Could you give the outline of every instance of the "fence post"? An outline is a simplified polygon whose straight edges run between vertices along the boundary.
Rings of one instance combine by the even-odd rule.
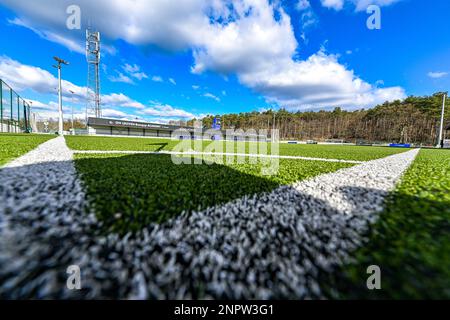
[[[11,87],[10,90],[10,118],[8,128],[8,132],[10,132],[12,131],[13,117],[13,92]]]
[[[27,103],[26,105],[25,100],[23,100],[23,104],[24,120],[24,132],[26,133],[30,133],[28,132],[27,115]]]
[[[17,134],[17,129],[18,127],[20,131],[20,98],[17,94],[17,113],[18,111],[17,119],[16,132]]]
[[[0,132],[4,133],[3,132],[3,82],[0,78]]]
[[[1,79],[0,80],[0,132],[16,133],[21,132],[22,128],[26,133],[30,133],[29,126],[31,125],[30,120],[31,109],[28,103],[15,92],[13,90],[10,86]],[[3,89],[7,87],[10,91],[9,97],[10,101],[9,100],[10,118],[5,113],[8,107],[6,102],[5,104],[3,98],[6,98],[7,94],[3,95]],[[13,99],[14,93],[17,97],[17,120],[14,119],[14,106]],[[22,100],[24,116],[23,117],[24,124],[22,127],[20,120],[21,119],[20,115],[21,111],[20,102]]]
[[[31,122],[30,118],[31,116],[31,106],[28,104],[27,103],[26,114],[27,131],[27,133],[32,133]]]
[[[30,118],[31,116],[31,108],[30,104],[27,104],[26,111],[26,123],[27,133],[32,133],[31,122]]]

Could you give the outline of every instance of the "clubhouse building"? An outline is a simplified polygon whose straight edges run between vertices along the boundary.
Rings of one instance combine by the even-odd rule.
[[[179,139],[202,139],[202,137],[195,137],[196,132],[194,127],[190,126],[183,126],[146,122],[99,118],[89,117],[87,129],[89,135],[116,136],[123,136],[165,138],[171,138],[174,131],[181,129],[186,133],[182,136],[176,137]],[[210,136],[212,140],[220,139],[239,140],[246,140],[251,138],[255,141],[258,137],[260,140],[266,140],[268,136],[260,135],[253,135],[244,137],[236,135],[229,137],[226,136],[226,131],[217,129],[213,129],[217,132],[217,136]],[[222,138],[219,137],[221,134]]]
[[[123,136],[153,137],[170,138],[173,132],[179,129],[185,129],[193,134],[195,127],[170,125],[146,122],[132,121],[120,120],[114,119],[98,118],[88,117],[88,135],[100,135]]]

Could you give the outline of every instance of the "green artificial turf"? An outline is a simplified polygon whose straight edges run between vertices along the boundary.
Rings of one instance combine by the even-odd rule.
[[[283,143],[279,145],[279,154],[282,155],[347,160],[368,161],[407,151],[409,149],[396,148],[337,145],[308,145],[300,144],[296,145]],[[67,136],[66,140],[69,147],[74,150],[123,151],[172,151],[181,141],[177,140],[163,139],[141,138],[115,137],[81,136]],[[250,153],[250,143],[241,142],[237,142],[234,147],[234,152],[239,152],[242,145],[246,153]],[[200,141],[203,150],[214,142],[208,141]],[[224,141],[215,143],[223,146],[221,152],[229,152]],[[195,150],[193,141],[186,141]],[[271,153],[271,145],[269,142],[268,147],[268,152]]]
[[[22,155],[34,149],[42,143],[54,138],[54,136],[44,135],[22,134],[0,134],[0,166],[1,166]]]
[[[171,151],[180,141],[170,139],[142,138],[114,137],[88,136],[65,136],[68,147],[74,150],[119,151],[123,150],[136,151]]]
[[[337,271],[331,280],[326,280],[326,285],[331,288],[330,295],[337,298],[400,299],[450,299],[450,150],[421,150],[419,156],[407,172],[395,192],[391,194],[387,202],[387,207],[369,233],[369,240],[366,246],[355,253],[355,262]],[[369,265],[378,265],[381,269],[381,277],[382,289],[371,291],[366,288],[367,275],[366,270]]]
[[[383,147],[362,146],[342,145],[311,145],[299,144],[295,145],[287,144],[280,144],[280,155],[313,157],[320,158],[326,158],[346,160],[369,161],[408,151],[410,149]]]
[[[208,151],[207,147],[214,144],[222,146],[221,152],[227,152],[226,146],[223,141],[218,142],[214,142],[207,140],[203,141],[183,140],[185,141],[160,138],[144,138],[122,137],[81,136],[66,136],[67,145],[74,150],[85,150],[108,151],[148,151],[152,152],[165,151],[174,151],[181,142],[188,146],[182,150],[184,152],[188,149],[199,151]],[[232,152],[236,152],[238,149],[237,145],[243,146],[245,149],[244,153],[249,151],[249,143],[239,142],[233,146]],[[200,146],[200,150],[196,149],[199,144]]]
[[[161,223],[179,214],[184,210],[189,211],[206,208],[213,205],[225,203],[234,199],[244,196],[272,190],[278,186],[286,184],[325,173],[352,166],[351,164],[296,160],[281,160],[279,174],[272,176],[261,176],[261,164],[254,165],[249,163],[242,164],[222,165],[217,164],[209,165],[205,164],[199,165],[190,164],[175,165],[169,155],[117,155],[95,154],[77,154],[75,164],[87,189],[88,195],[97,215],[104,223],[108,231],[115,231],[121,233],[138,230],[152,222]]]

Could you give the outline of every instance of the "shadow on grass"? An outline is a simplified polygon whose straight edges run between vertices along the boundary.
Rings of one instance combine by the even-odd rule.
[[[397,192],[387,198],[387,206],[378,221],[369,227],[367,244],[354,253],[355,263],[339,267],[331,273],[327,272],[321,282],[330,298],[350,299],[355,298],[380,299],[387,298],[401,299],[408,298],[450,298],[450,202],[429,201],[425,198],[413,197]],[[178,215],[183,211],[201,210],[214,205],[219,205],[244,196],[269,191],[279,187],[278,183],[265,178],[243,173],[222,165],[176,165],[172,163],[170,156],[163,155],[150,157],[142,154],[116,158],[79,159],[76,164],[82,172],[89,173],[84,176],[90,194],[95,194],[96,211],[112,230],[122,232],[138,230],[152,222],[162,223]],[[383,191],[349,187],[341,191],[354,208],[364,208],[364,202],[384,198],[388,195]],[[382,291],[371,291],[366,288],[367,268],[370,264],[380,266],[382,274]],[[311,199],[317,207],[323,208],[325,212],[335,212],[328,205],[317,199]],[[96,170],[103,166],[115,170]],[[312,262],[316,259],[312,253],[308,253]],[[91,180],[105,181],[100,184]],[[114,218],[120,212],[120,219]]]
[[[167,143],[151,143],[147,145],[152,146],[160,146],[160,147],[152,151],[158,152],[161,151],[166,148],[169,144]]]
[[[99,234],[95,226],[80,224],[75,228],[76,221],[83,221],[82,209],[63,195],[75,193],[64,177],[65,163],[47,163],[0,170],[0,221],[10,221],[0,228],[0,298],[127,298],[134,274],[144,271],[149,298],[181,298],[181,292],[195,298],[257,298],[261,289],[269,292],[272,298],[289,299],[305,298],[298,292],[309,293],[316,276],[311,267],[318,268],[320,284],[330,298],[348,299],[407,298],[449,298],[449,213],[450,203],[427,200],[398,193],[390,197],[387,209],[382,213],[378,222],[370,227],[367,244],[352,254],[357,263],[340,267],[332,263],[331,270],[321,269],[321,255],[329,260],[348,249],[340,244],[352,240],[348,228],[353,228],[358,211],[352,212],[354,217],[345,224],[335,217],[343,214],[323,201],[301,193],[290,187],[283,187],[286,194],[291,194],[290,198],[280,200],[292,219],[292,227],[299,220],[304,228],[301,232],[282,223],[273,223],[269,234],[257,238],[261,255],[250,259],[243,259],[241,268],[235,270],[224,264],[218,272],[231,273],[232,277],[223,280],[228,291],[216,291],[212,285],[214,273],[203,273],[206,267],[219,268],[212,256],[201,264],[196,259],[197,255],[219,252],[225,261],[235,262],[237,258],[224,242],[199,243],[196,236],[189,228],[179,228],[180,234],[164,233],[167,241],[151,241],[146,244],[146,255],[141,258],[142,268],[125,265],[119,270],[109,257],[112,252],[120,259],[134,254],[136,248],[116,245],[120,240],[98,246],[96,239]],[[279,185],[269,180],[242,173],[225,166],[186,165],[175,166],[167,155],[153,156],[134,155],[117,157],[78,159],[77,166],[81,171],[99,216],[111,230],[123,231],[127,228],[144,228],[151,222],[164,221],[179,214],[183,208],[194,210],[234,199],[243,195],[272,190]],[[66,290],[66,266],[75,263],[73,254],[87,257],[83,266],[83,291],[73,292]],[[364,206],[364,201],[386,195],[382,191],[359,188],[347,188],[342,192],[358,206]],[[163,243],[175,250],[180,239],[184,239],[182,250],[190,250],[196,253],[182,259],[178,256],[173,262],[180,268],[173,272],[159,245]],[[382,291],[369,291],[365,286],[367,278],[366,268],[374,264],[379,265],[382,273]],[[240,213],[230,212],[219,219],[213,219],[216,230],[238,218]],[[338,246],[332,251],[329,246],[316,246],[330,243],[330,229]],[[249,232],[244,227],[231,244],[241,246],[240,237]],[[244,271],[252,268],[255,273],[254,281],[249,284]],[[275,219],[269,210],[262,210],[258,213],[264,219]],[[99,251],[92,262],[89,248],[95,245]],[[263,259],[277,257],[266,267],[260,268]],[[68,212],[73,215],[74,219],[57,219]],[[163,223],[161,227],[170,230],[170,223]],[[96,261],[97,268],[93,268],[90,263]],[[296,267],[286,270],[285,265]],[[93,240],[81,242],[86,237]]]
[[[97,214],[108,227],[109,231],[124,233],[131,231],[136,231],[153,222],[161,223],[185,211],[201,210],[214,205],[222,204],[245,195],[250,195],[261,192],[272,190],[280,185],[268,179],[237,171],[228,166],[216,164],[210,165],[203,164],[199,165],[182,164],[178,166],[172,162],[171,155],[140,155],[114,156],[77,158],[75,162],[78,171],[82,173],[82,178],[93,205]]]

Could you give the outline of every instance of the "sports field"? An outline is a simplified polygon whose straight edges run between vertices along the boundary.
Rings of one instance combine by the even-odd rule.
[[[8,245],[0,259],[0,277],[8,283],[20,283],[27,279],[27,290],[12,290],[10,286],[0,286],[0,297],[36,297],[71,298],[73,293],[59,290],[58,284],[68,262],[79,264],[87,278],[82,298],[231,298],[236,299],[297,298],[449,298],[450,242],[450,152],[446,150],[428,150],[332,145],[279,145],[280,157],[268,159],[279,164],[275,175],[263,175],[262,167],[268,163],[246,157],[242,163],[174,164],[172,152],[180,141],[157,139],[68,136],[51,140],[46,136],[20,136],[28,141],[29,148],[8,145],[16,159],[0,171],[0,177],[5,187],[0,195],[7,205],[0,212],[9,230],[0,232],[0,237],[8,235]],[[382,271],[382,290],[370,291],[366,286],[368,265],[379,265]],[[176,158],[201,159],[201,154],[176,154]],[[6,259],[19,261],[16,266],[6,268]],[[234,150],[253,150],[247,142],[244,149],[237,145]],[[34,147],[39,147],[23,157],[17,157]],[[28,259],[20,259],[24,252],[29,252]],[[212,143],[204,141],[203,148]]]
[[[55,136],[45,135],[32,135],[14,134],[0,133],[0,166],[34,149],[40,144],[53,138]]]
[[[244,164],[180,165],[173,164],[170,155],[140,154],[81,153],[85,151],[138,151],[171,152],[180,141],[165,139],[120,138],[69,136],[66,140],[69,147],[80,153],[75,155],[75,165],[81,175],[92,203],[97,213],[111,230],[122,232],[135,231],[152,222],[160,223],[185,211],[200,210],[245,196],[270,191],[282,185],[287,185],[322,174],[353,166],[353,163],[295,159],[280,159],[278,174],[271,176],[261,176],[261,163],[251,165],[248,157]],[[402,152],[406,150],[374,147],[335,146],[317,145],[285,145],[280,145],[280,155],[346,160],[371,160]],[[249,143],[237,142],[235,150],[244,144],[247,154],[249,151]],[[203,141],[203,149],[213,143],[209,141]],[[193,149],[195,142],[190,142]],[[114,218],[120,214],[120,219]]]
[[[171,157],[167,155],[130,155],[98,154],[77,154],[75,158],[76,168],[81,174],[92,203],[98,215],[114,231],[125,232],[138,230],[152,222],[160,223],[185,211],[202,210],[214,205],[222,204],[246,195],[251,195],[272,190],[282,185],[286,185],[321,174],[352,166],[353,164],[280,159],[280,169],[277,175],[266,177],[261,175],[261,165],[251,165],[247,159],[245,164],[236,164],[226,165],[216,164],[210,165],[206,164],[196,165],[183,164],[179,165],[173,164]],[[116,213],[120,213],[120,219],[115,218]]]
[[[355,252],[354,257],[356,261],[335,272],[331,281],[327,278],[327,285],[334,288],[331,292],[338,292],[336,297],[357,298],[374,298],[417,299],[430,298],[435,299],[450,298],[450,154],[450,150],[422,150],[397,187],[387,198],[385,209],[369,234],[369,239],[366,245]],[[374,261],[383,266],[386,276],[383,282],[384,290],[368,292],[364,286],[364,269]]]
[[[405,151],[404,149],[381,147],[366,147],[339,145],[316,145],[296,144],[279,144],[279,154],[282,156],[300,156],[307,157],[365,161],[377,159]],[[130,138],[126,137],[121,138],[74,136],[67,136],[66,140],[69,147],[74,150],[109,151],[172,151],[180,142],[179,140],[163,139]],[[234,151],[241,149],[243,144],[246,153],[250,153],[250,143],[238,142],[235,145]],[[208,145],[221,144],[224,152],[226,151],[226,142],[220,142],[202,141],[202,148],[206,148]],[[268,152],[271,153],[271,145],[269,142],[268,147]],[[194,141],[191,141],[192,150],[195,148]]]

